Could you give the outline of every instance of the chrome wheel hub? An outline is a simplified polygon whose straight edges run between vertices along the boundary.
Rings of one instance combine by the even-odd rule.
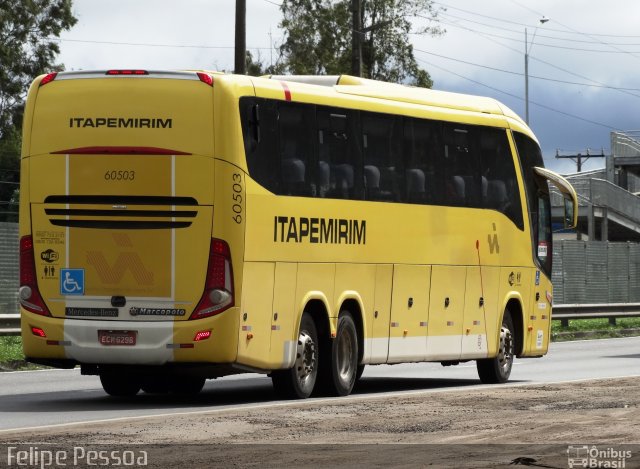
[[[305,384],[316,368],[317,360],[317,352],[316,345],[310,336],[306,332],[301,331],[298,341],[297,348],[296,362],[295,365],[298,379],[301,384]]]

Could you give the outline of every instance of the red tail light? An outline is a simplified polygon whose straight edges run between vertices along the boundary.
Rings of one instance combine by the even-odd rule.
[[[33,241],[31,236],[25,236],[20,239],[20,278],[19,299],[22,306],[29,311],[38,314],[50,317],[50,313],[42,298],[37,285],[37,277],[35,268],[34,251]]]
[[[145,70],[135,69],[126,69],[122,70],[108,70],[105,75],[112,76],[136,76],[147,75],[150,73],[149,72]]]
[[[57,72],[53,72],[55,73],[50,73],[44,76],[40,83],[39,82],[39,86],[43,86],[55,80],[56,76],[57,76]]]
[[[212,239],[210,249],[209,260],[204,292],[196,308],[189,319],[198,319],[218,314],[233,306],[234,302],[233,274],[230,250],[228,244],[224,241],[217,239]]]
[[[213,78],[209,74],[201,72],[197,72],[197,75],[202,82],[210,86],[213,86]]]

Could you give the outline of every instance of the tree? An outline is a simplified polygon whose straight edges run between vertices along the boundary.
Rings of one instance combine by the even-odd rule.
[[[251,76],[274,75],[284,74],[284,70],[281,64],[277,63],[272,65],[265,65],[259,51],[254,59],[253,55],[250,51],[246,51],[245,69],[247,75]]]
[[[58,44],[51,39],[59,36],[62,31],[70,29],[77,21],[71,12],[72,0],[0,0],[0,220],[12,219],[6,216],[7,203],[14,199],[19,177],[19,159],[21,140],[21,124],[24,101],[30,83],[37,76],[48,71],[59,71],[64,67],[54,62],[59,50]]]
[[[30,83],[34,77],[46,71],[60,70],[63,66],[52,63],[59,52],[58,44],[50,38],[59,36],[62,31],[70,28],[78,21],[71,13],[72,0],[0,0],[0,132],[15,125],[13,112],[15,108],[21,106]]]
[[[432,82],[428,72],[419,67],[413,53],[413,48],[409,41],[409,33],[439,35],[445,31],[437,24],[438,11],[431,0],[360,0],[361,10],[362,73],[364,77],[387,81],[411,84],[431,88]],[[352,0],[283,0],[281,7],[283,18],[279,26],[285,31],[285,39],[280,47],[281,61],[287,72],[295,74],[336,74],[347,73],[351,70],[352,50]],[[426,26],[416,27],[410,20],[419,18],[428,20]]]

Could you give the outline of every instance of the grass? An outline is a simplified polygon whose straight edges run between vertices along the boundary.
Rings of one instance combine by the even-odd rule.
[[[623,318],[616,320],[616,325],[610,325],[608,319],[591,319],[569,320],[569,327],[562,327],[560,320],[552,320],[551,333],[552,341],[564,341],[577,339],[594,338],[602,338],[619,337],[635,335],[640,335],[640,318]]]
[[[22,347],[22,340],[20,336],[0,336],[0,371],[5,370],[26,369],[33,368],[33,366],[26,363]]]

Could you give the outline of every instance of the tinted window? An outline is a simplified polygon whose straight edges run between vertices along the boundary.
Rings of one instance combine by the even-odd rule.
[[[294,103],[280,102],[277,107],[278,129],[278,144],[280,171],[282,185],[279,194],[305,196],[314,196],[318,193],[317,174],[314,155],[314,142],[312,130],[314,126],[314,118],[312,110],[308,106]]]
[[[494,209],[500,211],[510,218],[520,230],[524,229],[521,200],[514,162],[510,148],[506,130],[483,127],[479,135],[478,147],[481,166],[481,188],[483,203],[486,208]]]
[[[534,255],[542,269],[549,275],[551,274],[552,250],[551,218],[549,192],[547,181],[536,174],[532,169],[537,166],[544,167],[543,160],[540,149],[537,143],[525,135],[515,132],[514,136],[521,165],[527,200],[528,211],[534,243],[533,242]]]
[[[316,110],[318,153],[318,167],[320,175],[320,190],[317,196],[342,199],[361,199],[363,190],[363,170],[360,140],[356,137],[359,133],[357,127],[357,113],[351,110],[323,107],[318,106]]]
[[[442,205],[493,209],[505,214],[522,230],[523,226],[522,212],[514,162],[510,149],[506,130],[330,107],[255,98],[241,98],[242,125],[249,172],[256,181],[274,193],[284,195]]]
[[[443,194],[444,186],[438,176],[439,168],[442,168],[444,151],[441,134],[442,124],[428,120],[409,118],[404,118],[403,137],[404,168],[405,188],[403,201],[410,203],[429,204],[435,203],[446,204]]]
[[[404,168],[401,145],[402,121],[399,116],[369,113],[362,112],[361,116],[362,134],[362,142],[364,161],[364,182],[365,198],[369,200],[392,201],[402,201],[402,191],[404,187]]]

